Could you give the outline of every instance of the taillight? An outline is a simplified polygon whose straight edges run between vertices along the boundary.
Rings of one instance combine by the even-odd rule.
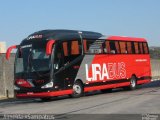
[[[20,86],[22,87],[31,88],[32,86],[29,82],[23,79],[17,79],[15,83]]]

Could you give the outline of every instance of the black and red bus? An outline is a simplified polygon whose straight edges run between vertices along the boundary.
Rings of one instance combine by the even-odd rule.
[[[37,32],[30,35],[21,42],[20,45],[17,45],[9,47],[6,54],[6,58],[9,59],[12,49],[17,49],[15,61],[14,78],[15,92],[16,98],[31,98],[31,97],[44,99],[49,98],[54,96],[69,95],[73,97],[78,97],[82,96],[85,92],[97,90],[106,91],[121,87],[129,89],[135,89],[139,85],[150,82],[151,80],[151,74],[150,59],[147,41],[143,38],[139,38],[119,36],[105,36],[100,33],[87,31],[65,30],[45,30]]]

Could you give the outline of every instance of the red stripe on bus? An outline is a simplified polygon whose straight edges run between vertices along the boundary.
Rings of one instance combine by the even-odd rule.
[[[45,92],[33,93],[35,92],[21,93],[23,94],[19,93],[16,93],[16,97],[19,98],[32,97],[41,97],[39,98],[44,97],[49,97],[58,96],[71,94],[74,92],[71,90],[60,90],[62,91],[57,91]]]
[[[35,97],[40,97],[38,98],[45,97],[51,97],[55,96],[68,95],[73,93],[73,90],[69,89],[71,90],[54,91],[50,92],[42,92],[38,93],[30,92],[24,94],[23,92],[23,94],[19,93],[21,94],[16,94],[16,97],[19,98]],[[129,86],[130,84],[130,82],[126,82],[124,83],[114,84],[108,85],[104,85],[98,86],[88,87],[84,88],[84,92],[92,91],[97,90],[105,89],[116,88],[120,87]],[[138,83],[136,84],[141,84],[148,83],[151,81],[149,80],[141,80],[136,82]]]
[[[151,82],[151,80],[139,80],[138,79],[137,84],[142,84]]]
[[[98,86],[88,87],[84,88],[84,92],[92,91],[97,90],[105,89],[116,88],[125,86],[129,86],[130,84],[130,82],[126,82],[124,83],[114,84],[108,85],[104,85]]]

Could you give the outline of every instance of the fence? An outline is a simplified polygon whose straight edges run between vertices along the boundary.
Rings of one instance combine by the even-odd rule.
[[[159,79],[160,81],[160,59],[151,59],[152,73],[152,79]]]
[[[5,58],[5,54],[0,54],[0,69],[1,67],[0,72],[0,98],[4,97],[8,97],[10,98],[14,97],[14,93],[13,89],[14,89],[13,83],[14,77],[14,60],[15,54],[11,54],[11,57],[9,61],[8,62]],[[152,75],[153,79],[160,79],[160,60],[156,59],[151,59],[152,71]]]

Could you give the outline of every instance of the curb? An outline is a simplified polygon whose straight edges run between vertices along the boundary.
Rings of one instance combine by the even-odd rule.
[[[4,99],[0,98],[0,104],[1,102],[12,101],[16,99],[14,98],[2,98]]]
[[[156,81],[160,81],[160,79],[153,79],[151,80],[152,82]]]
[[[0,100],[3,100],[8,99],[8,98],[4,96],[0,96]]]

